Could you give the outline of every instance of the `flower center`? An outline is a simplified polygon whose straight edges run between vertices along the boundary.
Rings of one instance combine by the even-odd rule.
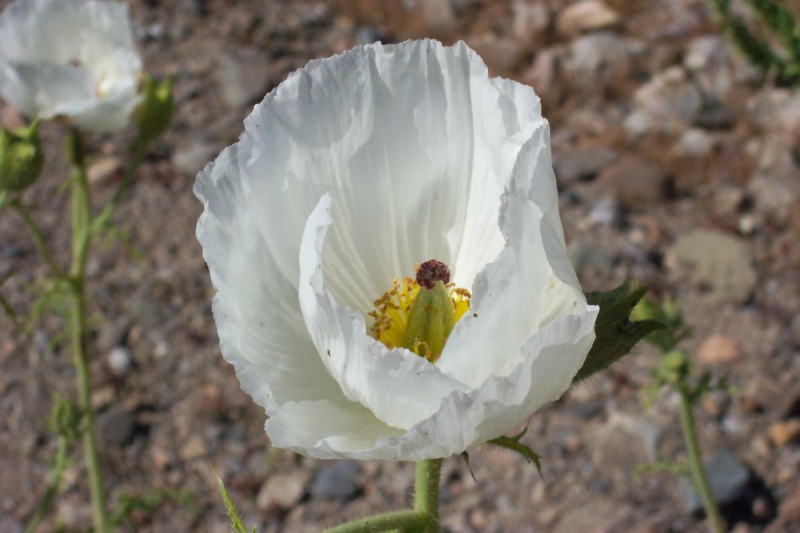
[[[434,363],[441,354],[447,339],[455,324],[470,308],[470,294],[468,290],[456,287],[450,280],[450,271],[447,265],[437,260],[428,260],[417,268],[416,279],[407,277],[402,280],[394,279],[392,288],[374,302],[375,310],[368,314],[375,320],[370,328],[371,335],[389,348],[401,347],[406,348]]]

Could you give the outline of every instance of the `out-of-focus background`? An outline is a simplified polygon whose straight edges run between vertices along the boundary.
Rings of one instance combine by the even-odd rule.
[[[713,392],[697,409],[705,457],[717,457],[710,476],[730,491],[726,512],[736,533],[800,531],[800,95],[749,65],[722,34],[707,0],[404,0],[305,1],[252,0],[135,0],[130,3],[135,32],[147,71],[156,76],[175,73],[175,122],[149,155],[115,217],[119,237],[99,246],[88,270],[96,352],[94,394],[109,494],[159,495],[167,501],[134,513],[125,531],[228,531],[228,523],[216,483],[222,477],[241,513],[262,532],[312,532],[341,521],[408,505],[413,483],[413,464],[380,462],[322,462],[271,448],[263,430],[264,414],[240,389],[232,368],[222,358],[209,305],[213,292],[194,232],[201,207],[191,192],[195,174],[237,137],[251,108],[292,71],[310,61],[378,40],[388,43],[426,36],[449,43],[463,39],[483,57],[492,73],[533,85],[552,127],[552,146],[568,246],[585,290],[609,289],[628,277],[650,285],[654,296],[671,295],[681,302],[694,333],[684,343],[701,369],[727,378],[735,393]],[[649,411],[643,407],[643,389],[650,384],[658,354],[642,345],[614,370],[579,386],[532,418],[525,441],[543,457],[542,476],[519,456],[486,446],[470,453],[473,476],[460,457],[444,461],[442,524],[450,532],[701,532],[705,527],[693,512],[698,506],[670,473],[636,475],[640,465],[664,459],[681,460],[683,450],[674,395],[659,395]],[[26,338],[4,317],[0,327],[0,531],[19,532],[41,496],[56,443],[44,424],[54,395],[73,394],[73,369],[58,336],[61,321],[49,316]],[[42,267],[21,223],[8,212],[0,218],[0,269],[19,272],[0,289],[13,306],[28,312]],[[57,123],[43,126],[48,157],[45,180],[28,192],[60,253],[67,254],[67,196],[57,189],[66,171],[60,145],[64,131]],[[87,531],[92,523],[81,460],[67,470],[65,491],[42,531]],[[122,172],[124,135],[90,138],[100,155],[91,165],[91,183],[99,204],[107,200]],[[16,111],[0,102],[0,119],[9,128],[23,124]],[[800,1],[788,4],[800,20]]]

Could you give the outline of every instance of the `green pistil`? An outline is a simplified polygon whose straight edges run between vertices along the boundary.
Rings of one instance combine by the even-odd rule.
[[[406,347],[433,363],[438,359],[442,352],[446,341],[454,326],[454,308],[448,291],[443,282],[437,279],[432,289],[421,287],[409,313],[406,337]]]

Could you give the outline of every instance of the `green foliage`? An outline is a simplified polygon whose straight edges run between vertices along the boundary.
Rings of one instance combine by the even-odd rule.
[[[144,511],[148,514],[151,514],[161,506],[166,503],[177,502],[191,507],[193,503],[187,492],[157,489],[153,489],[142,495],[123,494],[118,497],[116,508],[110,519],[112,525],[118,527],[130,521],[133,515],[136,511]]]
[[[691,360],[677,345],[690,334],[690,328],[685,324],[681,308],[676,300],[667,299],[660,305],[647,297],[637,305],[632,314],[633,317],[648,320],[655,320],[665,325],[664,329],[657,330],[646,336],[645,340],[660,349],[663,353],[658,366],[653,372],[653,382],[645,391],[645,404],[648,408],[662,388],[666,386],[685,395],[692,406],[704,395],[715,390],[727,390],[727,385],[724,379],[713,382],[711,373],[706,371],[698,375]]]
[[[521,438],[527,433],[527,427],[522,432],[512,437],[502,436],[488,441],[488,443],[508,449],[518,453],[524,457],[535,466],[541,476],[541,457],[528,446],[520,442]]]
[[[0,127],[0,189],[9,192],[21,192],[31,185],[41,174],[44,163],[44,154],[38,132],[40,122],[38,120],[26,128],[22,128],[12,132],[4,127]]]
[[[630,352],[634,345],[648,335],[665,328],[665,324],[653,319],[631,320],[633,310],[645,295],[647,288],[626,282],[609,292],[598,292],[587,294],[587,299],[590,304],[600,306],[600,311],[595,324],[596,339],[582,367],[574,378],[574,382],[581,381],[598,372],[606,369]]]
[[[0,305],[5,313],[19,330],[23,328],[18,315],[9,301],[0,293]],[[14,275],[15,271],[12,268],[0,277],[0,287]]]
[[[646,296],[637,304],[632,313],[632,317],[636,320],[654,320],[664,325],[664,328],[651,332],[645,337],[646,341],[653,344],[664,352],[668,352],[676,348],[680,341],[687,337],[690,332],[689,328],[685,325],[680,304],[676,301],[668,298],[660,305]]]
[[[766,39],[760,38],[750,29],[741,17],[732,12],[729,0],[711,0],[722,20],[724,30],[747,58],[755,65],[765,71],[775,71],[780,81],[793,85],[800,83],[800,31],[789,8],[776,0],[744,0],[763,21],[783,48],[782,51],[775,50]]]
[[[643,477],[650,474],[661,472],[666,472],[685,477],[690,477],[690,471],[687,465],[680,463],[676,463],[665,460],[662,460],[651,463],[638,465],[635,470],[634,475],[638,477]]]
[[[170,76],[158,82],[146,74],[145,78],[144,95],[142,102],[134,112],[133,117],[139,131],[140,138],[148,142],[160,136],[165,132],[171,121],[174,106],[172,92],[174,76]]]
[[[219,480],[219,488],[226,508],[232,524],[232,530],[238,533],[256,533],[256,528],[248,530],[243,520],[236,509],[233,503],[221,478]]]
[[[44,493],[27,524],[24,533],[34,533],[42,519],[49,513],[55,498],[62,490],[63,473],[72,463],[69,455],[69,451],[73,443],[80,437],[82,414],[79,408],[65,398],[56,397],[47,424],[50,430],[58,435],[58,450],[49,469],[47,486]]]

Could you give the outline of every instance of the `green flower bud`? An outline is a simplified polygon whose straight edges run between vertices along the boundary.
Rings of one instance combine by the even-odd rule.
[[[44,162],[44,156],[38,134],[39,121],[38,120],[26,128],[21,128],[13,132],[3,127],[0,131],[0,190],[11,192],[18,192],[22,191],[32,184],[41,173]]]
[[[144,99],[136,110],[134,116],[141,138],[147,140],[153,140],[162,134],[167,128],[171,120],[173,108],[172,88],[174,77],[171,75],[162,80],[156,81],[148,75],[145,80]]]

